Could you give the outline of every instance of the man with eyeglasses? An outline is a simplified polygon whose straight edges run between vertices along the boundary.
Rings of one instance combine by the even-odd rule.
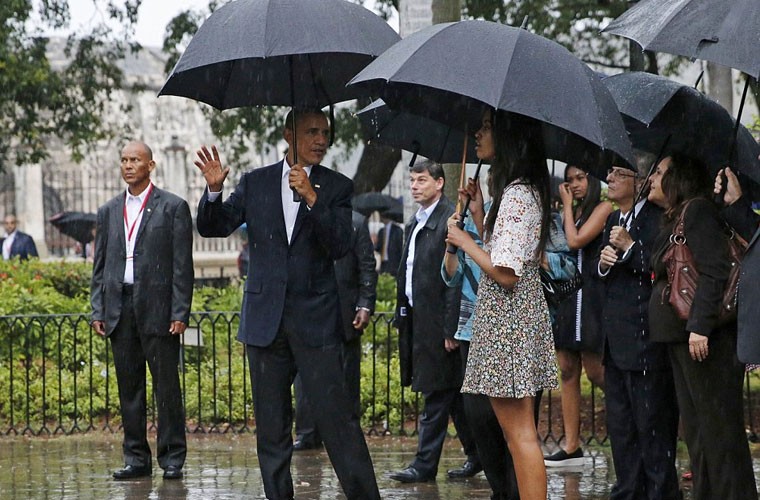
[[[605,226],[602,247],[597,266],[605,287],[602,317],[602,328],[605,335],[604,363],[605,367],[605,395],[607,422],[617,479],[610,495],[610,499],[649,498],[680,498],[675,461],[678,414],[670,365],[665,345],[651,342],[649,338],[648,304],[652,289],[650,264],[654,241],[660,229],[662,209],[646,201],[645,175],[654,158],[644,153],[637,153],[637,171],[615,166],[607,172],[608,198],[620,207],[610,215]],[[644,192],[637,202],[637,193],[643,186]]]

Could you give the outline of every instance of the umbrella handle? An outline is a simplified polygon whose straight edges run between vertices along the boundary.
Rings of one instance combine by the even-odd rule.
[[[469,204],[472,196],[468,195],[465,203],[462,208],[460,212],[460,218],[457,222],[456,226],[460,229],[464,229],[464,221],[467,215]],[[451,244],[447,244],[446,252],[453,254],[457,253],[458,248]],[[476,171],[473,178],[479,178],[479,175],[482,164],[482,160],[479,160],[476,169]]]
[[[731,166],[731,161],[737,145],[741,118],[748,90],[750,77],[748,75],[745,80],[745,84],[738,112],[735,123],[728,157],[727,161],[729,166]],[[728,181],[725,173],[721,173],[721,189],[719,193],[715,195],[714,202],[721,208],[724,204],[724,198],[727,188]],[[739,172],[737,168],[734,172],[738,175]]]

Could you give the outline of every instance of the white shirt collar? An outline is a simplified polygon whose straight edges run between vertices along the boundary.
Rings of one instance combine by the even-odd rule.
[[[126,189],[126,201],[128,202],[132,200],[136,200],[142,203],[150,190],[152,182],[138,195],[133,195],[129,192],[129,188]]]
[[[415,215],[416,221],[419,223],[425,222],[430,216],[437,206],[441,198],[439,197],[436,201],[426,208],[419,208]]]
[[[286,177],[289,173],[291,169],[291,167],[287,159],[287,157],[286,156],[283,160],[282,165],[282,169],[281,178],[282,178]],[[308,165],[304,167],[308,177],[310,175],[313,165]]]

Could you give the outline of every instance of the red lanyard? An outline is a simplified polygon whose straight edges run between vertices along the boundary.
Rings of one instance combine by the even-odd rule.
[[[131,239],[137,222],[146,205],[153,188],[152,182],[149,186],[148,190],[140,208],[131,226],[129,225],[128,220],[126,204],[126,199],[123,209],[123,215],[125,226],[128,232],[127,237],[127,242],[131,242]]]

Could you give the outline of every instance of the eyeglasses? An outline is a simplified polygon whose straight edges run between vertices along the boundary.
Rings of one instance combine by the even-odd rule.
[[[632,172],[628,173],[623,169],[608,169],[607,172],[608,177],[614,177],[619,179],[626,178],[634,178],[638,177],[638,173]]]

